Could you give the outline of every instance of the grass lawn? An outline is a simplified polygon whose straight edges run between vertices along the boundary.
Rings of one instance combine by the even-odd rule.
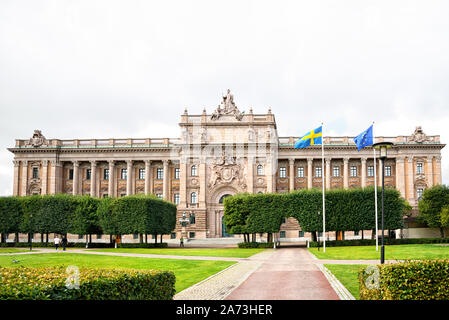
[[[391,245],[385,246],[385,260],[412,260],[435,259],[449,259],[449,246],[444,246],[436,244],[406,244],[402,245]],[[323,252],[321,247],[319,252],[316,248],[309,248],[309,251],[319,259],[348,260],[373,260],[380,259],[380,244],[379,247],[379,251],[376,251],[375,246],[357,246],[335,247],[326,247],[326,253]]]
[[[107,249],[92,249],[92,251],[105,252],[127,253],[142,254],[169,255],[192,256],[199,256],[222,257],[227,257],[246,258],[263,251],[267,249],[260,248],[231,248],[213,249],[203,248],[199,249],[189,248],[181,248],[177,249],[169,248],[122,248],[112,249],[105,248]]]
[[[0,248],[0,253],[11,253],[24,252],[28,252],[31,250],[23,248],[19,249],[11,248]]]
[[[190,260],[164,259],[114,256],[98,255],[92,255],[64,252],[55,253],[0,256],[0,267],[17,267],[21,266],[28,267],[65,266],[73,265],[79,267],[109,268],[122,269],[148,269],[173,271],[176,277],[176,292],[179,292],[195,284],[235,263],[231,261],[212,261]],[[19,260],[19,263],[12,263],[13,259]]]
[[[359,299],[359,291],[358,272],[362,267],[366,267],[366,265],[354,265],[332,264],[325,264],[325,267],[331,271],[334,275],[346,288],[354,297],[355,299]]]

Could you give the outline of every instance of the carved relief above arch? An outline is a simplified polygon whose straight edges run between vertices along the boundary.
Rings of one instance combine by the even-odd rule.
[[[210,195],[207,202],[213,204],[219,204],[220,199],[224,196],[229,194],[230,195],[234,195],[240,192],[240,191],[235,188],[231,186],[220,186],[213,190],[209,193]]]

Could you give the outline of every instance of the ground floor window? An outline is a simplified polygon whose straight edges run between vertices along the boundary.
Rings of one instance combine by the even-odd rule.
[[[299,236],[300,238],[304,237],[304,232],[303,231],[299,231],[298,237]]]
[[[285,231],[280,231],[280,238],[285,238],[286,236],[286,235]]]
[[[195,238],[195,232],[189,232],[189,238]]]
[[[172,232],[170,236],[171,239],[176,239],[176,232]]]

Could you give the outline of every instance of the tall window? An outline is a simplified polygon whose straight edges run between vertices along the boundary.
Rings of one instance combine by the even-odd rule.
[[[350,169],[350,176],[353,177],[357,177],[357,166],[351,166]]]
[[[159,180],[163,179],[163,168],[157,168],[157,179]]]
[[[109,169],[104,169],[104,180],[109,180],[110,173],[109,175]]]
[[[67,179],[72,180],[73,180],[74,172],[74,170],[73,169],[69,169],[69,178]]]
[[[91,178],[91,169],[86,169],[86,180],[90,180]]]
[[[302,178],[304,177],[304,167],[298,167],[297,170],[297,177]]]
[[[197,168],[194,164],[191,168],[191,176],[197,176]]]
[[[174,175],[175,177],[173,178],[177,179],[180,179],[180,168],[175,168],[174,171]]]
[[[385,169],[385,176],[390,177],[391,175],[391,166],[386,166]]]
[[[423,190],[422,188],[418,188],[417,191],[417,196],[418,200],[421,200],[423,195]]]
[[[322,177],[322,168],[320,167],[315,167],[315,177],[320,178]]]
[[[257,167],[257,175],[263,175],[263,166],[259,164]]]
[[[39,179],[39,168],[34,167],[32,173],[33,180],[34,179]]]
[[[286,176],[286,168],[284,167],[280,167],[279,176],[281,178],[285,178]]]
[[[180,203],[180,195],[179,193],[175,193],[174,196],[174,202],[176,205]]]
[[[189,216],[189,220],[190,224],[195,224],[196,222],[196,220],[195,213],[191,213]]]
[[[197,202],[197,194],[196,192],[192,192],[191,195],[191,204],[196,204]]]
[[[140,180],[144,180],[145,178],[145,169],[141,168],[139,170],[139,178]]]
[[[121,169],[121,178],[122,180],[126,180],[127,178],[127,169]]]
[[[423,163],[417,163],[416,173],[418,174],[422,174],[423,172]]]
[[[374,177],[374,166],[368,166],[368,177]]]
[[[340,175],[340,167],[338,166],[334,166],[333,169],[333,176],[335,177],[339,177]]]

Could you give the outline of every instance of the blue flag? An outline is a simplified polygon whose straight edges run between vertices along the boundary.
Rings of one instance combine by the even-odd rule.
[[[322,126],[321,126],[317,128],[313,130],[312,130],[299,139],[295,144],[295,149],[304,148],[305,148],[311,145],[321,145],[322,143]]]
[[[356,144],[359,152],[362,148],[363,148],[367,146],[373,145],[373,125],[371,125],[371,126],[356,137],[355,136],[354,141]]]

